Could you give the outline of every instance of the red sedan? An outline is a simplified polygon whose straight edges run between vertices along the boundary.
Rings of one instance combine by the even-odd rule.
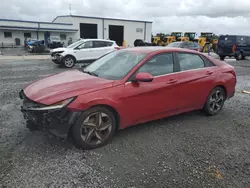
[[[233,67],[222,61],[214,59],[195,51],[177,48],[159,47],[139,47],[124,49],[109,53],[83,69],[66,71],[58,74],[52,75],[32,83],[20,92],[20,98],[23,99],[22,111],[27,122],[27,126],[32,130],[37,129],[47,130],[59,136],[72,136],[77,146],[86,149],[96,148],[107,144],[117,130],[126,128],[130,126],[190,111],[202,109],[208,115],[215,115],[221,110],[225,101],[234,96],[236,83],[236,75]]]

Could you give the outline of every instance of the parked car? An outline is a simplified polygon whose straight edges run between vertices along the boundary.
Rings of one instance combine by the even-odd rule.
[[[79,69],[71,70],[52,75],[30,84],[20,92],[20,96],[23,101],[21,108],[25,118],[28,122],[27,126],[32,129],[37,128],[49,130],[58,135],[66,137],[71,134],[77,146],[86,149],[90,149],[102,146],[108,143],[111,139],[116,131],[134,125],[165,117],[190,111],[202,109],[207,115],[212,116],[218,114],[222,109],[225,101],[234,96],[236,83],[236,78],[234,67],[222,61],[210,57],[201,53],[191,50],[161,47],[137,47],[118,50],[110,53],[100,58],[82,70]]]
[[[194,42],[182,41],[184,42],[173,42],[167,45],[167,47],[171,47],[184,48],[197,51],[201,51],[201,48],[198,43]]]
[[[250,56],[250,36],[234,35],[221,35],[220,37],[219,35],[217,46],[217,52],[216,52],[219,56],[221,60],[224,60],[226,56],[233,57],[235,57],[236,60],[241,60],[245,59],[246,56]]]
[[[25,47],[27,47],[35,45],[44,45],[45,41],[44,43],[44,40],[41,40],[33,38],[29,38],[25,39],[25,43],[24,41]]]
[[[44,40],[40,41],[36,41],[30,45],[27,46],[28,50],[28,52],[35,53],[43,53],[45,50]]]
[[[63,47],[64,43],[65,42],[62,42],[59,36],[51,36],[48,40],[48,47],[52,49],[60,47]]]
[[[76,63],[80,61],[85,61],[91,62],[110,52],[121,48],[116,44],[116,42],[112,40],[96,39],[82,39],[64,48],[58,48],[51,50],[52,61],[57,64],[61,64],[68,68],[72,68],[75,64]]]
[[[134,45],[135,47],[140,46],[156,46],[152,43],[150,43],[145,41],[141,39],[137,39],[134,41]]]

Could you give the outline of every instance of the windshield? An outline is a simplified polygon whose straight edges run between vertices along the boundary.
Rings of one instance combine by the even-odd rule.
[[[166,46],[171,47],[179,47],[181,43],[179,42],[175,42],[171,43],[168,45]]]
[[[147,56],[147,54],[139,52],[136,52],[124,50],[117,50],[106,55],[97,60],[88,66],[82,71],[86,72],[90,72],[97,75],[99,77],[111,80],[120,80],[124,78],[134,66],[136,66],[141,60]]]
[[[85,41],[79,40],[81,41],[77,41],[73,43],[66,47],[69,48],[74,48],[79,45],[83,43]]]

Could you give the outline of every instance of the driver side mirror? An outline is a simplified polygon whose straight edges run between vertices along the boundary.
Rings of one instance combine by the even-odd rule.
[[[153,77],[150,73],[142,72],[138,72],[140,73],[137,73],[134,80],[132,81],[137,82],[152,82],[154,78]]]

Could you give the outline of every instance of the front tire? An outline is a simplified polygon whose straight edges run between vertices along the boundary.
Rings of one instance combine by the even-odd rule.
[[[69,68],[75,67],[74,66],[76,62],[75,58],[72,56],[66,56],[65,58],[64,56],[63,63],[64,67]]]
[[[92,149],[100,147],[106,145],[112,138],[115,132],[116,128],[116,119],[113,113],[108,108],[102,107],[94,107],[86,111],[84,111],[80,117],[73,126],[72,131],[72,135],[74,140],[77,147],[83,149]]]
[[[219,113],[223,107],[224,103],[226,99],[226,95],[224,89],[220,87],[215,87],[210,93],[208,97],[204,106],[203,111],[204,111],[206,115],[211,116],[215,115]]]

